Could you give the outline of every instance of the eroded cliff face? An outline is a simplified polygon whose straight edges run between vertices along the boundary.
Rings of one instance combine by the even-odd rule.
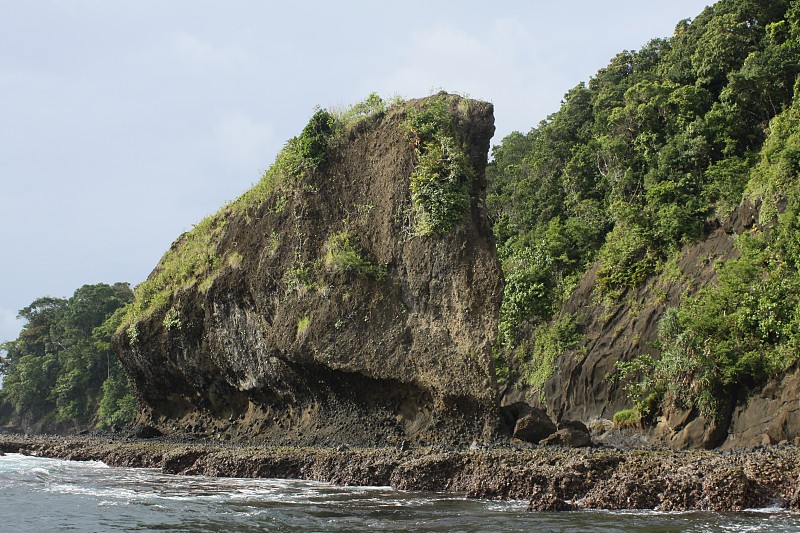
[[[631,407],[631,401],[621,383],[614,379],[616,363],[630,361],[644,353],[659,357],[656,345],[659,322],[668,308],[677,306],[684,296],[696,294],[699,289],[715,282],[717,278],[716,263],[738,257],[735,237],[753,229],[758,217],[759,206],[745,200],[725,221],[718,221],[706,239],[684,247],[677,259],[673,272],[651,277],[635,290],[629,290],[610,305],[595,300],[592,293],[597,279],[596,267],[589,269],[563,308],[562,314],[574,315],[582,339],[575,348],[566,351],[555,360],[553,372],[541,392],[533,390],[522,380],[509,385],[501,401],[505,406],[522,400],[533,405],[544,404],[552,420],[580,420],[592,426],[604,421],[608,424],[616,412]],[[647,429],[643,429],[645,440],[676,449],[728,447],[742,447],[800,441],[800,411],[797,407],[798,375],[796,369],[773,380],[761,391],[750,395],[743,389],[737,397],[720,398],[720,417],[716,420],[707,419],[694,410],[669,409],[653,419]]]
[[[409,180],[418,162],[417,142],[409,128],[409,114],[424,110],[432,99],[407,102],[351,125],[328,149],[324,163],[301,178],[278,184],[249,212],[222,211],[215,226],[222,228],[211,245],[221,265],[203,281],[174,288],[167,303],[116,336],[114,344],[145,410],[141,418],[167,432],[176,431],[228,438],[257,438],[284,444],[390,444],[403,440],[464,443],[490,438],[496,429],[495,382],[491,352],[503,282],[484,205],[486,157],[494,130],[492,104],[441,94],[431,98],[445,103],[455,139],[463,148],[474,174],[468,180],[469,205],[453,227],[441,235],[418,236]],[[181,236],[172,248],[184,246],[188,236]]]
[[[757,207],[746,201],[725,221],[719,222],[706,239],[684,247],[679,255],[673,272],[650,277],[643,285],[634,290],[627,290],[619,299],[610,305],[597,301],[592,297],[596,279],[596,268],[590,269],[583,277],[578,287],[564,306],[564,313],[575,315],[585,340],[576,350],[563,354],[556,362],[557,370],[544,385],[547,407],[555,418],[590,420],[597,418],[612,418],[614,413],[629,406],[630,402],[619,383],[610,378],[618,361],[626,362],[642,354],[657,354],[654,344],[657,339],[658,324],[667,308],[676,306],[684,296],[693,294],[716,279],[715,263],[739,256],[735,246],[735,237],[752,228],[757,218]]]

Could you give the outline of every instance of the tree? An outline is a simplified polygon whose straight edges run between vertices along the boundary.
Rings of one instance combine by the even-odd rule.
[[[41,297],[20,311],[19,316],[27,321],[17,339],[3,344],[3,348],[7,353],[1,368],[4,378],[4,386],[0,393],[1,397],[13,405],[19,415],[33,422],[37,420],[54,419],[58,422],[73,424],[88,424],[98,421],[98,409],[105,393],[111,395],[106,403],[104,418],[118,420],[113,404],[130,416],[130,403],[119,405],[119,400],[128,394],[126,381],[118,363],[111,350],[110,339],[121,319],[121,311],[132,299],[132,291],[127,283],[83,285],[68,299]],[[110,378],[114,381],[113,386],[104,385]]]

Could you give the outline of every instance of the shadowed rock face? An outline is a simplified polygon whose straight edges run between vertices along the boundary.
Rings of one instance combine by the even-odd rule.
[[[415,163],[414,146],[406,126],[408,113],[425,105],[425,100],[412,101],[355,125],[329,149],[326,162],[299,182],[277,186],[249,216],[231,214],[215,248],[217,257],[235,257],[208,283],[175,290],[168,307],[138,322],[135,343],[122,333],[115,338],[115,348],[145,409],[141,419],[163,430],[225,435],[229,438],[259,438],[285,444],[389,444],[403,439],[465,443],[490,437],[496,429],[495,384],[491,355],[503,280],[486,216],[484,172],[493,126],[492,104],[437,94],[447,101],[457,137],[476,173],[470,187],[470,205],[456,226],[442,236],[419,237],[414,234],[410,182]],[[333,269],[325,261],[333,234],[345,232],[360,251],[363,260],[381,269],[382,275],[351,269]],[[167,308],[180,327],[164,327]]]
[[[677,261],[679,273],[673,280],[653,276],[635,290],[627,290],[619,300],[608,307],[594,300],[592,294],[597,279],[596,268],[588,269],[562,311],[575,316],[584,339],[579,348],[567,351],[555,360],[553,373],[544,385],[544,400],[549,416],[558,421],[573,419],[588,422],[612,418],[615,412],[632,406],[622,385],[610,378],[617,362],[627,362],[642,354],[659,355],[655,345],[659,322],[667,308],[677,306],[682,298],[716,281],[715,263],[737,257],[736,236],[753,229],[760,205],[745,201],[725,221],[718,221],[706,239],[685,246]],[[750,446],[800,441],[800,409],[796,408],[800,379],[795,369],[783,377],[775,379],[761,391],[749,397],[744,389],[738,398],[720,398],[720,420],[711,422],[694,411],[669,410],[659,417],[653,432],[646,432],[648,439],[675,449]],[[508,389],[502,401],[505,406],[522,400],[536,406],[542,399],[541,395],[522,384]]]
[[[630,402],[623,388],[606,377],[614,371],[617,361],[629,361],[642,354],[658,354],[653,344],[656,340],[658,324],[667,308],[677,305],[685,294],[691,294],[716,279],[715,261],[736,257],[735,236],[751,228],[756,219],[757,208],[746,201],[737,211],[710,233],[706,239],[685,247],[678,260],[679,276],[672,280],[663,280],[653,276],[634,291],[629,289],[619,301],[608,308],[591,298],[596,279],[596,270],[590,268],[565,306],[565,312],[575,314],[586,337],[585,346],[577,353],[565,354],[556,361],[557,370],[545,384],[548,411],[557,420],[569,418],[587,421],[597,418],[612,418],[615,412],[630,406]],[[706,442],[713,447],[722,442],[717,438]]]

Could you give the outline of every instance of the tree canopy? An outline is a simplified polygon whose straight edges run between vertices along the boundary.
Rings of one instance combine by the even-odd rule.
[[[786,0],[721,0],[693,19],[679,22],[672,37],[653,40],[637,51],[623,51],[586,83],[582,83],[566,93],[560,109],[527,133],[512,133],[494,148],[487,172],[489,205],[506,280],[496,358],[500,371],[525,374],[530,385],[540,387],[551,371],[542,368],[535,354],[547,352],[540,344],[556,338],[552,334],[563,319],[551,322],[588,268],[596,267],[597,281],[594,296],[597,301],[613,301],[657,272],[682,246],[707,236],[716,219],[727,217],[747,196],[762,201],[762,222],[774,225],[778,231],[758,233],[764,253],[742,252],[742,260],[721,271],[721,282],[728,302],[715,301],[712,289],[684,302],[674,320],[682,332],[693,331],[691,349],[715,345],[719,356],[705,364],[724,368],[713,386],[715,395],[727,387],[763,382],[764,376],[788,364],[800,315],[787,281],[798,279],[787,229],[793,222],[798,167],[795,149],[798,78],[800,70],[800,3]],[[753,306],[777,305],[781,331],[757,332],[744,317],[734,329],[730,311],[760,313]],[[664,353],[676,353],[678,344],[664,337]],[[747,301],[748,291],[761,291],[760,303]],[[704,322],[715,310],[724,312],[720,320]],[[737,340],[723,347],[722,339],[733,335]],[[780,207],[788,204],[790,209],[779,217]]]
[[[83,285],[69,298],[42,297],[37,299],[18,313],[26,322],[18,338],[0,345],[5,355],[0,361],[0,372],[4,377],[0,400],[9,403],[26,424],[41,422],[77,426],[101,425],[105,426],[130,420],[135,413],[135,403],[123,371],[111,349],[110,339],[121,319],[121,312],[134,296],[127,282],[110,285],[105,284]]]

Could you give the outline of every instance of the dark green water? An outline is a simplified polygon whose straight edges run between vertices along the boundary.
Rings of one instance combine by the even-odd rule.
[[[734,514],[629,512],[588,512],[532,514],[524,511],[526,502],[499,502],[467,499],[445,494],[401,492],[385,488],[361,487],[337,487],[315,482],[168,476],[151,469],[110,468],[100,463],[82,463],[30,457],[12,454],[0,458],[0,532],[189,531],[194,532],[329,531],[510,532],[514,531],[659,532],[687,531],[698,532],[800,532],[800,516],[773,510],[765,510]]]

